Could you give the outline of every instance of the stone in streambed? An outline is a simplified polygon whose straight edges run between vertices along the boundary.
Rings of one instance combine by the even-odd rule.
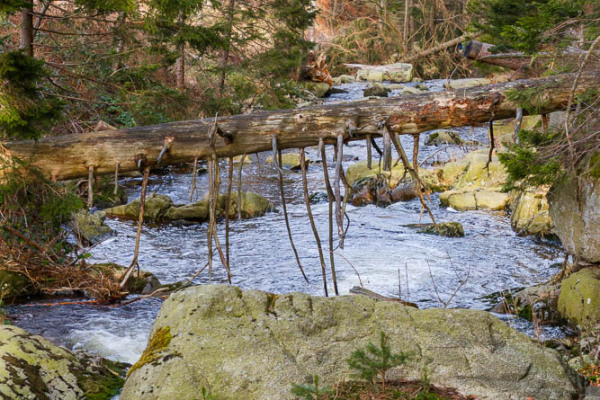
[[[367,87],[363,92],[364,97],[368,97],[372,96],[377,97],[387,97],[390,90],[382,85],[377,83]]]
[[[169,209],[173,206],[173,202],[169,196],[160,194],[147,197],[145,202],[144,211],[144,219],[147,221],[160,221]],[[124,218],[127,219],[136,219],[139,217],[140,209],[140,200],[138,199],[130,203],[129,204],[115,207],[104,210],[107,216]]]
[[[352,376],[346,360],[353,351],[377,340],[381,332],[387,334],[392,352],[404,352],[410,355],[406,365],[392,368],[387,376],[391,379],[419,379],[424,369],[433,384],[457,388],[462,393],[474,395],[479,399],[505,400],[530,397],[559,400],[574,399],[578,394],[569,371],[556,351],[543,347],[486,312],[460,309],[433,309],[419,310],[394,302],[377,301],[366,296],[314,297],[303,293],[275,294],[253,291],[244,291],[227,285],[207,285],[188,288],[174,293],[163,304],[152,330],[150,343],[142,359],[130,373],[121,395],[122,400],[143,399],[147,400],[164,399],[192,400],[198,398],[198,388],[204,385],[215,396],[232,400],[292,400],[290,388],[293,383],[302,384],[317,373],[323,385],[333,385]]]
[[[329,95],[331,87],[328,83],[322,82],[305,82],[305,88],[316,97],[319,98],[323,98]]]
[[[458,133],[454,131],[441,129],[442,130],[437,130],[430,133],[427,140],[426,140],[425,144],[429,146],[436,146],[452,144],[457,145],[463,144],[463,141],[460,137]]]
[[[477,208],[478,209],[498,210],[498,211],[506,209],[509,203],[510,198],[508,194],[500,192],[484,190],[478,190],[474,192]]]
[[[300,170],[301,168],[300,159],[300,155],[297,153],[286,153],[282,154],[282,158],[281,167],[292,170]],[[273,164],[273,156],[270,156],[264,161],[268,164]],[[310,160],[309,158],[305,157],[305,165],[308,167]]]
[[[550,215],[548,202],[546,198],[547,190],[532,188],[514,194],[510,207],[512,212],[511,217],[511,227],[520,235],[531,235],[546,236],[550,235],[553,229],[553,223]]]
[[[69,226],[76,236],[81,239],[83,243],[93,245],[101,242],[107,238],[115,234],[115,233],[111,228],[104,224],[104,219],[106,218],[106,214],[102,212],[91,213],[86,209],[73,214],[72,219]]]
[[[434,224],[418,224],[413,226],[421,228],[416,232],[418,233],[437,234],[446,237],[465,237],[463,226],[458,222],[443,222],[437,224],[438,228],[437,230]]]

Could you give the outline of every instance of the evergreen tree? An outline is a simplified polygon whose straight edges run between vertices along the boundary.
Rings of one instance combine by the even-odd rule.
[[[48,127],[60,117],[62,107],[62,103],[52,95],[40,89],[40,81],[48,76],[48,72],[44,67],[44,62],[17,51],[0,55],[0,130],[2,138],[13,137],[23,139],[36,139],[40,137],[43,129]]]

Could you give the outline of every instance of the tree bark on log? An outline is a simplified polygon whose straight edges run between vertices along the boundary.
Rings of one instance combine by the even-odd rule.
[[[320,138],[329,144],[335,144],[339,133],[343,134],[346,141],[365,139],[369,135],[381,135],[380,123],[385,119],[390,132],[398,134],[415,134],[432,129],[476,125],[515,116],[517,106],[506,97],[507,90],[523,90],[536,87],[545,92],[543,107],[538,111],[542,114],[564,109],[569,101],[574,75],[567,74],[550,77],[524,80],[466,89],[410,95],[394,98],[366,100],[296,109],[263,112],[247,115],[217,117],[218,135],[214,150],[219,158],[272,150],[272,135],[276,135],[279,149],[318,146]],[[120,172],[137,171],[140,164],[157,164],[158,155],[163,153],[161,165],[193,162],[197,158],[209,158],[213,153],[207,136],[215,121],[214,117],[149,126],[72,135],[46,137],[38,141],[17,141],[0,144],[0,152],[31,163],[52,179],[59,180],[87,177],[89,167],[94,167],[97,174],[112,174],[118,162]],[[577,92],[600,88],[600,74],[586,73],[581,76]]]

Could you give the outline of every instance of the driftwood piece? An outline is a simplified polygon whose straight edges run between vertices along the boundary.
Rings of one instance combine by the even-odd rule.
[[[569,101],[574,75],[566,74],[543,78],[522,80],[468,89],[408,95],[397,98],[376,99],[287,110],[271,111],[247,115],[224,116],[217,119],[218,133],[214,149],[217,158],[271,150],[272,136],[276,135],[279,149],[316,146],[322,138],[327,145],[336,143],[338,134],[343,134],[346,141],[365,139],[369,135],[382,135],[377,123],[387,116],[389,129],[395,134],[413,134],[440,128],[477,125],[494,120],[514,117],[517,106],[506,98],[506,91],[539,87],[548,93],[539,113],[547,113],[565,108]],[[0,145],[0,152],[30,162],[39,168],[49,177],[59,180],[87,177],[89,166],[93,166],[97,175],[113,173],[115,164],[119,163],[121,172],[138,170],[137,160],[143,157],[148,160],[156,160],[164,146],[165,138],[171,136],[169,151],[164,155],[161,165],[189,163],[196,158],[209,158],[213,153],[209,143],[208,132],[215,122],[214,118],[81,134],[46,137],[38,141],[22,141],[6,142]],[[600,74],[587,73],[581,75],[576,94],[591,88],[600,88]],[[347,128],[351,123],[357,127],[350,134]]]

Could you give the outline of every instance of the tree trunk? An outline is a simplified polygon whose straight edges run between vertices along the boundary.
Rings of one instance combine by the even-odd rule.
[[[225,86],[226,73],[226,69],[228,65],[229,54],[230,52],[234,18],[235,0],[230,0],[228,7],[228,17],[226,37],[226,44],[222,54],[220,75],[218,88],[217,92],[217,96],[220,100],[222,98]]]
[[[21,21],[21,33],[20,48],[23,52],[29,56],[34,56],[34,49],[33,45],[34,37],[33,10],[33,0],[26,0],[26,5],[21,11],[22,20]]]
[[[213,154],[207,134],[216,120],[219,135],[213,150],[219,158],[272,150],[272,136],[276,135],[279,149],[316,146],[321,138],[328,144],[335,144],[338,134],[343,134],[346,141],[361,140],[370,135],[382,135],[382,130],[377,125],[386,120],[389,131],[399,134],[415,134],[432,129],[483,124],[495,119],[514,117],[518,106],[507,99],[506,92],[510,90],[521,91],[530,88],[539,88],[548,94],[539,110],[541,114],[563,109],[568,104],[574,75],[566,74],[536,79],[529,79],[468,89],[410,95],[394,98],[388,98],[326,105],[297,109],[262,112],[248,115],[238,115],[179,122],[157,125],[74,135],[46,137],[37,142],[29,141],[5,142],[4,147],[9,155],[33,163],[49,177],[59,180],[87,177],[89,166],[94,167],[97,174],[112,174],[117,163],[121,172],[137,170],[140,159],[153,165],[160,153],[164,153],[161,165],[193,162],[195,158],[207,158]],[[586,73],[580,77],[577,93],[600,88],[600,74]]]
[[[180,55],[176,63],[176,84],[177,88],[181,90],[185,89],[185,44],[178,44],[178,51]],[[185,15],[180,11],[178,18],[178,22],[180,29],[182,29],[185,21]]]

